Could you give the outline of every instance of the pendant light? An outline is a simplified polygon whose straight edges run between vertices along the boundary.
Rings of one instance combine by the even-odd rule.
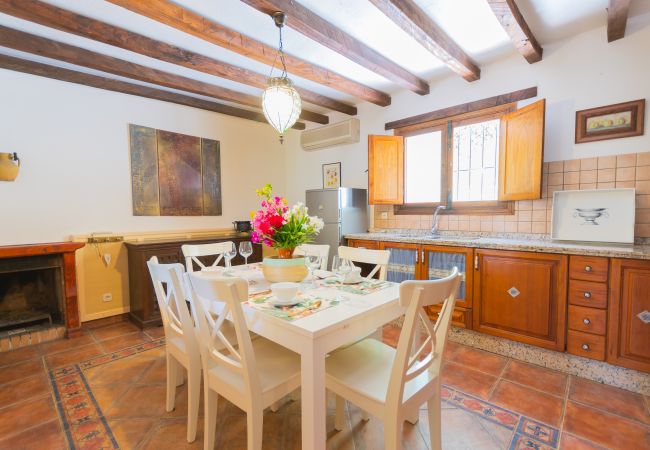
[[[284,58],[282,32],[286,17],[283,12],[275,12],[272,16],[276,25],[279,29],[279,47],[278,51],[282,67],[282,74],[278,77],[271,77],[268,79],[267,86],[263,93],[262,100],[263,111],[267,121],[278,131],[281,144],[283,141],[284,133],[296,123],[301,111],[301,100],[291,81],[288,77]]]

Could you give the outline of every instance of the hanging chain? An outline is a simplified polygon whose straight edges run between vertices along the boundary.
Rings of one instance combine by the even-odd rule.
[[[283,47],[282,29],[282,25],[280,28],[279,26],[279,52],[280,58],[282,65],[283,68],[282,77],[286,77],[287,75],[286,63],[285,62]]]

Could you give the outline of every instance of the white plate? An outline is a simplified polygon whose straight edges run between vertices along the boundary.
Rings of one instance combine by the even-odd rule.
[[[320,279],[331,278],[329,277],[333,277],[336,275],[334,273],[329,271],[323,270],[317,269],[319,270],[314,270],[314,276],[315,276]]]
[[[362,283],[365,280],[361,277],[355,280],[351,280],[343,281],[342,285],[343,284],[348,285],[353,285]]]
[[[268,301],[271,305],[278,306],[292,306],[297,304],[301,301],[299,298],[295,297],[294,298],[287,301],[280,300],[279,298],[272,296]]]

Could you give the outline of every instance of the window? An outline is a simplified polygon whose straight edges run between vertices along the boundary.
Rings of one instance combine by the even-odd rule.
[[[400,214],[427,214],[437,205],[446,205],[452,214],[512,213],[511,203],[499,201],[499,171],[500,117],[511,109],[504,109],[500,111],[459,121],[452,118],[440,125],[404,134],[404,204],[395,206],[395,213]]]

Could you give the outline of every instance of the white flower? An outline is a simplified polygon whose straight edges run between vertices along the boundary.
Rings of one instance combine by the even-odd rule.
[[[321,231],[324,226],[324,223],[322,219],[316,216],[309,216],[309,226],[314,229],[315,232],[318,233]]]

